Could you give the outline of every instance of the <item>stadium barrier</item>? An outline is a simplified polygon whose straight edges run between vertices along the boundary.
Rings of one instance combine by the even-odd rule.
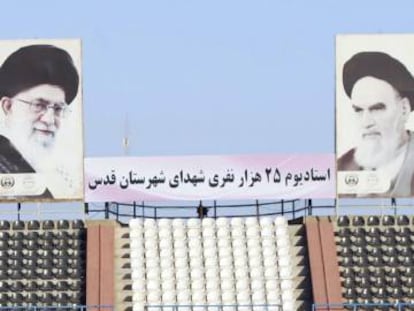
[[[414,303],[407,303],[402,302],[398,303],[349,303],[327,304],[312,304],[312,311],[325,310],[323,311],[330,310],[347,310],[351,311],[370,310],[389,310],[404,311],[413,310]],[[411,309],[406,309],[409,307]]]
[[[79,305],[57,306],[37,306],[0,306],[0,311],[113,311],[115,310],[114,306],[110,305]]]
[[[282,305],[278,304],[215,304],[187,304],[189,305],[179,304],[181,305],[173,304],[168,305],[166,304],[159,305],[144,305],[144,311],[248,311],[283,311]]]

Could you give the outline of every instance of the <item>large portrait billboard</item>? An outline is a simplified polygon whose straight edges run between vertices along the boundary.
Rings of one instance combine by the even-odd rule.
[[[13,41],[0,41],[0,201],[26,201],[83,200],[83,142],[82,119],[81,40],[15,40]]]
[[[414,140],[412,112],[414,108],[414,34],[392,35],[379,34],[375,35],[339,35],[336,39],[336,130],[337,178],[338,196],[343,197],[410,197],[414,195]]]
[[[112,201],[129,203],[134,201],[201,200],[218,200],[229,199],[233,200],[258,199],[336,198],[335,186],[334,159],[334,154],[292,154],[288,155],[241,155],[161,157],[126,157],[104,158],[85,158],[85,202],[108,202]]]

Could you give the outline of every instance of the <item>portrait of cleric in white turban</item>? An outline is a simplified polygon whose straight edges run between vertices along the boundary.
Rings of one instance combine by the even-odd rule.
[[[83,187],[83,155],[80,76],[80,40],[62,40],[60,45],[67,46],[67,49],[51,43],[28,42],[24,41],[22,46],[16,48],[10,40],[6,45],[10,51],[10,44],[14,48],[5,58],[0,67],[0,97],[1,115],[0,138],[0,200],[26,201],[51,200],[73,200],[82,199]],[[75,56],[70,54],[69,49]],[[0,41],[0,52],[2,47]]]
[[[407,125],[414,106],[414,78],[407,65],[389,52],[370,50],[365,50],[353,54],[346,60],[341,69],[341,87],[347,98],[346,102],[337,101],[337,105],[348,105],[350,110],[347,118],[337,122],[337,132],[345,136],[347,131],[354,134],[353,145],[338,154],[337,166],[338,172],[338,192],[344,196],[396,197],[409,197],[414,195],[414,135]],[[337,148],[342,141],[337,138]],[[341,118],[337,113],[337,119]]]

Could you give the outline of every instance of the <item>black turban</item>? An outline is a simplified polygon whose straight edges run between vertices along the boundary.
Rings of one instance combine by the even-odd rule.
[[[66,103],[70,104],[77,94],[79,81],[79,76],[70,55],[66,51],[51,45],[31,45],[20,48],[9,56],[4,62],[0,69],[0,98],[4,96],[12,97],[21,92],[32,87],[43,84],[49,84],[61,87],[64,90]]]
[[[361,52],[356,54],[346,62],[343,68],[343,84],[346,94],[350,97],[355,83],[360,79],[367,76],[373,77],[387,82],[395,88],[399,92],[402,97],[408,97],[412,111],[414,107],[414,79],[412,75],[408,70],[401,62],[387,54],[382,52]]]

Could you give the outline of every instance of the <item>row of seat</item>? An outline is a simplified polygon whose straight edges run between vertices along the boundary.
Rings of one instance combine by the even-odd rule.
[[[167,220],[138,219],[130,221],[130,236],[133,300],[137,304],[137,308],[146,304],[174,303],[183,304],[263,304],[268,303],[293,305],[293,289],[289,234],[286,219],[279,217],[275,219],[265,218],[244,218],[192,219],[185,221],[181,219]]]
[[[339,262],[343,296],[348,303],[367,303],[380,302],[393,303],[414,300],[414,217],[403,215],[394,216],[390,215],[380,216],[348,216],[344,215],[337,218],[335,230],[338,258]]]
[[[42,230],[64,230],[73,229],[77,230],[85,228],[85,223],[81,220],[59,220],[55,221],[51,220],[40,221],[36,220],[25,221],[17,220],[14,221],[0,220],[0,230]]]
[[[366,216],[352,216],[342,215],[337,218],[336,224],[340,227],[357,226],[391,226],[395,225],[402,226],[409,226],[414,224],[414,217],[410,217],[406,215],[396,215],[398,216],[390,215],[378,216],[374,215]]]
[[[53,280],[38,280],[12,280],[0,281],[0,292],[17,291],[19,292],[24,291],[30,292],[43,291],[80,291],[84,289],[84,282],[80,280],[59,280],[61,281]]]

